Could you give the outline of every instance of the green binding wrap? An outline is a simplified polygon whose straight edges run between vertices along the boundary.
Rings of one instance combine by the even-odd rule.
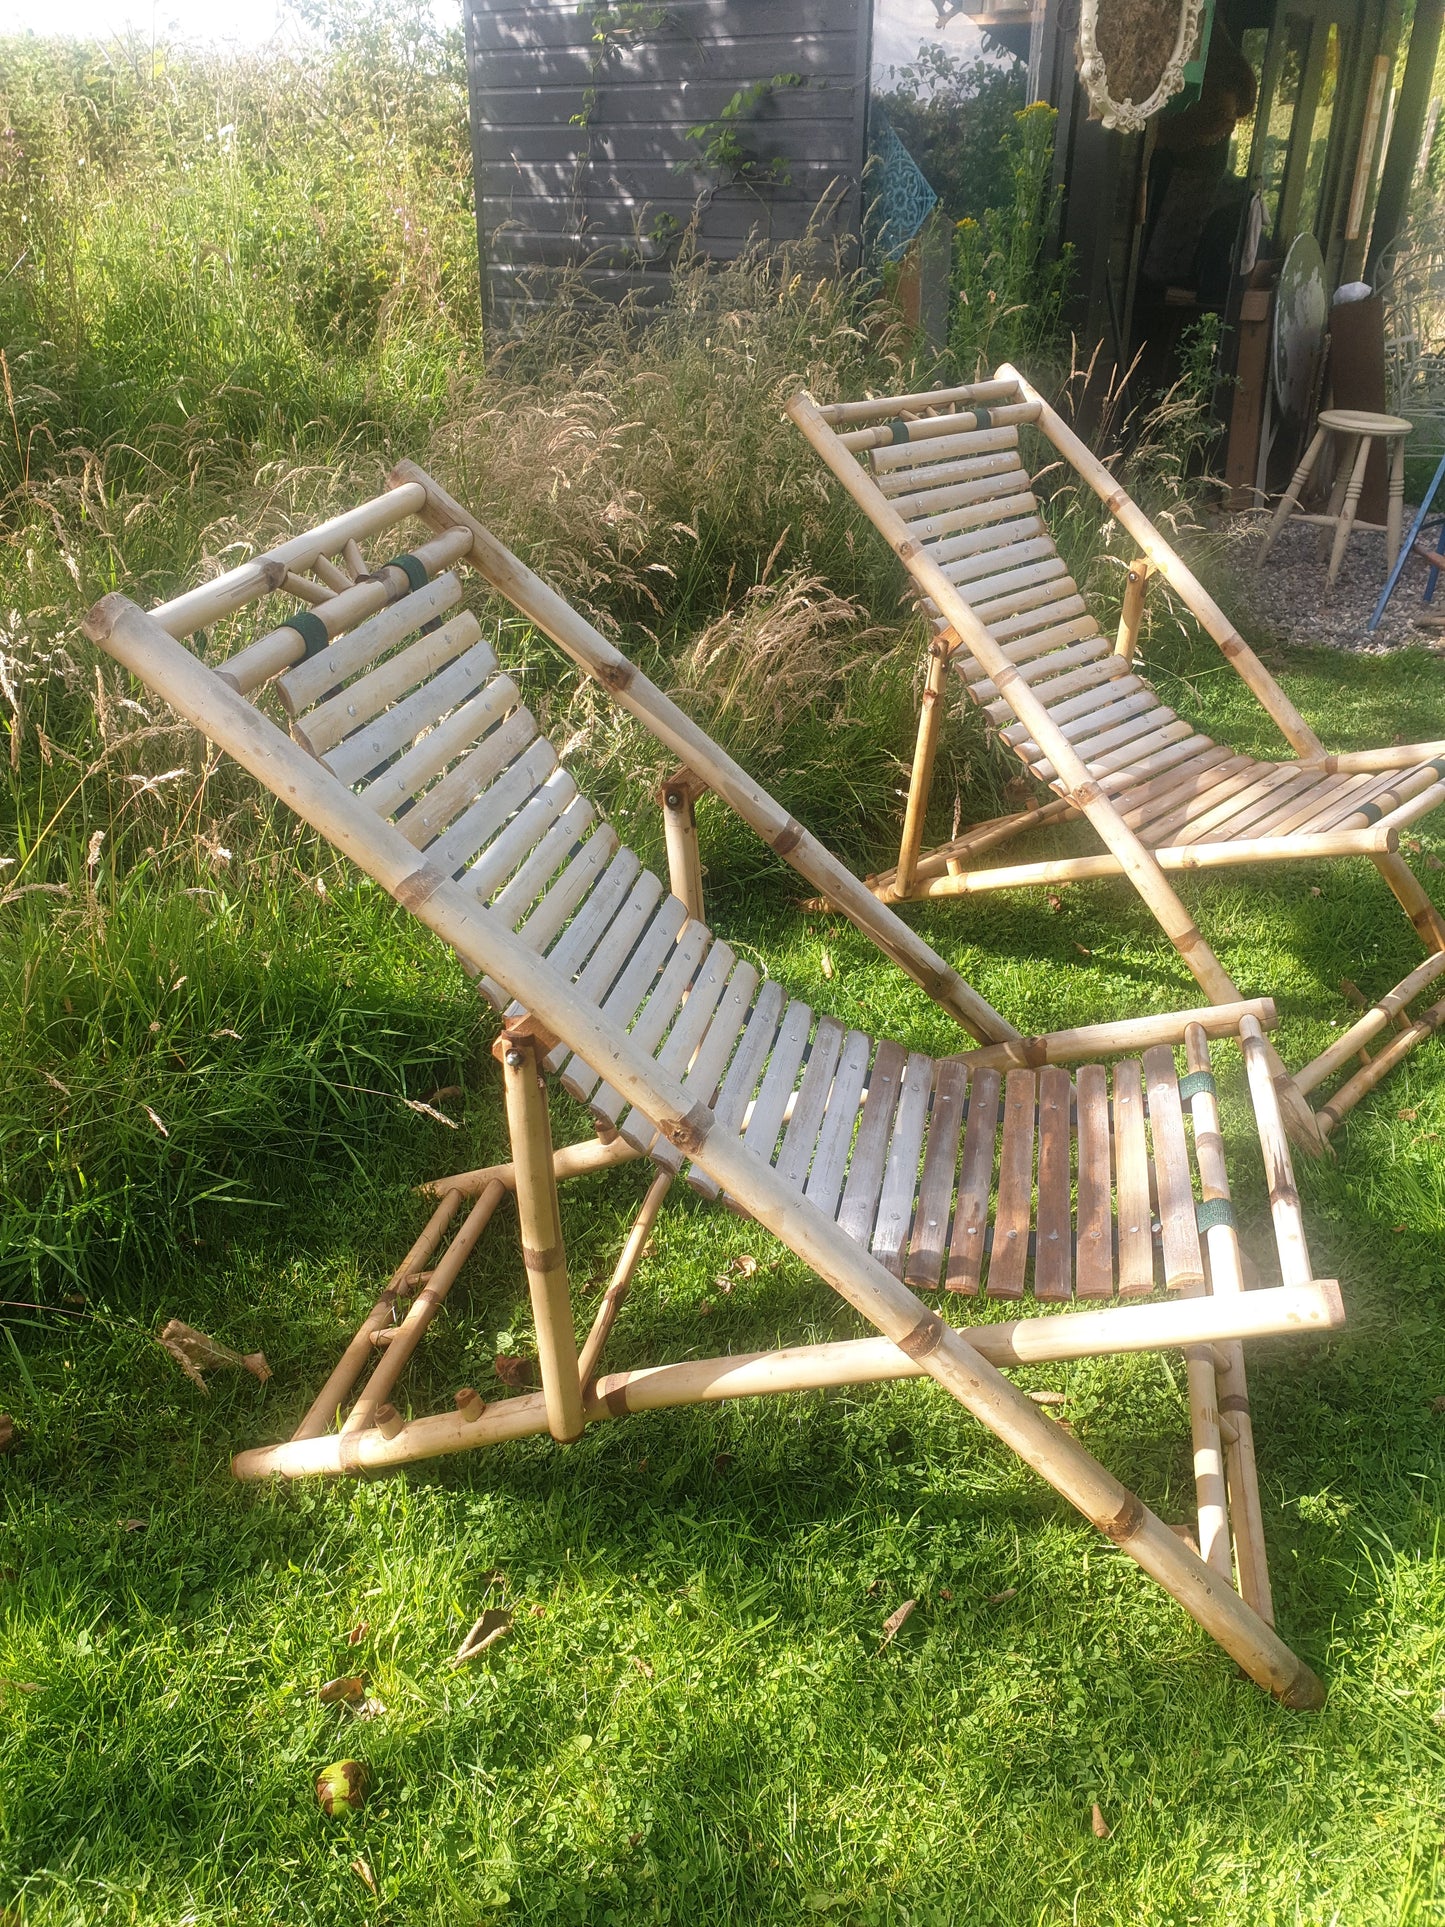
[[[1187,1102],[1197,1095],[1201,1094],[1216,1095],[1216,1085],[1212,1072],[1204,1070],[1187,1073],[1179,1082],[1178,1089],[1181,1102]]]
[[[1198,1230],[1205,1233],[1220,1227],[1233,1228],[1235,1223],[1232,1202],[1227,1198],[1206,1199],[1196,1205],[1196,1222]]]
[[[384,566],[399,568],[406,576],[413,592],[425,587],[430,579],[427,568],[414,553],[408,552],[394,557]]]
[[[309,659],[322,652],[330,646],[331,639],[324,623],[310,609],[300,609],[287,618],[281,627],[290,628],[301,637],[304,648],[304,659]]]

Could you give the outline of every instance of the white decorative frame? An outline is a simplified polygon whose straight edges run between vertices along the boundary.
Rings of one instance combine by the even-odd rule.
[[[1152,93],[1139,105],[1130,100],[1117,101],[1110,95],[1105,61],[1097,42],[1099,0],[1082,0],[1079,25],[1080,75],[1093,110],[1097,112],[1105,127],[1128,133],[1141,131],[1148,119],[1157,113],[1184,86],[1184,69],[1197,43],[1205,0],[1180,0],[1179,26],[1173,50]]]

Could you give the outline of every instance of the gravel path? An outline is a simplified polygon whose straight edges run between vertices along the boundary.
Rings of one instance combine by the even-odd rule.
[[[1421,600],[1428,567],[1417,557],[1412,557],[1373,636],[1365,628],[1387,574],[1384,532],[1353,532],[1333,591],[1326,588],[1328,546],[1321,555],[1322,541],[1332,540],[1333,531],[1302,523],[1286,524],[1261,571],[1254,568],[1267,520],[1260,512],[1230,517],[1218,526],[1225,537],[1225,562],[1233,577],[1232,613],[1245,633],[1270,631],[1282,642],[1330,646],[1363,653],[1384,653],[1404,647],[1445,647],[1445,629],[1415,629],[1414,622],[1427,609]],[[1443,579],[1429,608],[1445,616],[1445,583]],[[1408,531],[1415,509],[1406,507],[1403,527]]]

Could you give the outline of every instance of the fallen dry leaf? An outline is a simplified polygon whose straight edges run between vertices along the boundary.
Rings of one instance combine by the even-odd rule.
[[[727,1269],[734,1272],[741,1277],[747,1278],[755,1274],[758,1268],[758,1260],[752,1254],[744,1253],[736,1256],[729,1261]]]
[[[454,1668],[464,1665],[477,1657],[489,1647],[505,1637],[512,1625],[512,1613],[498,1608],[489,1608],[478,1618],[449,1663]]]
[[[365,1690],[365,1676],[359,1675],[337,1677],[326,1682],[318,1688],[317,1697],[321,1704],[327,1705],[344,1703],[353,1704],[361,1700]]]
[[[16,1428],[12,1417],[7,1413],[0,1413],[0,1453],[10,1450],[16,1441]]]
[[[1412,836],[1401,837],[1400,847],[1412,855],[1420,855],[1423,847],[1418,837]]]
[[[156,1340],[175,1360],[200,1391],[208,1391],[200,1370],[225,1368],[244,1369],[264,1383],[271,1377],[271,1371],[263,1353],[241,1355],[218,1343],[205,1334],[176,1319],[170,1319]]]
[[[537,1381],[537,1363],[535,1359],[520,1356],[498,1355],[494,1359],[494,1368],[496,1375],[504,1385],[512,1389],[518,1389],[534,1385]]]
[[[1398,1110],[1396,1114],[1398,1119],[1406,1121],[1414,1121],[1418,1115],[1417,1109],[1413,1108]]]
[[[1094,1834],[1099,1840],[1107,1839],[1111,1833],[1111,1828],[1105,1820],[1100,1807],[1096,1801],[1092,1807],[1091,1825]]]
[[[884,1621],[882,1630],[883,1636],[879,1649],[880,1653],[893,1639],[915,1610],[917,1603],[916,1599],[908,1598]]]
[[[992,1606],[1006,1603],[1017,1596],[1018,1589],[1014,1587],[1007,1587],[996,1593],[987,1596],[986,1603]]]
[[[369,1623],[363,1621],[351,1628],[346,1636],[347,1646],[354,1647],[361,1643],[367,1636],[370,1630]]]
[[[1361,1011],[1369,1008],[1367,1001],[1357,985],[1351,979],[1343,979],[1338,987],[1341,994],[1352,1006]]]
[[[316,1780],[315,1789],[318,1802],[327,1814],[359,1810],[364,1803],[370,1775],[364,1763],[349,1758],[329,1765]]]
[[[1309,893],[1313,899],[1322,897],[1322,889],[1318,886],[1309,886]]]
[[[1031,1401],[1043,1406],[1060,1406],[1066,1402],[1064,1393],[1052,1390],[1032,1390],[1027,1393]]]
[[[654,1676],[654,1669],[651,1664],[641,1657],[634,1656],[632,1663],[637,1672],[645,1678],[651,1680]]]
[[[547,1610],[546,1606],[540,1603],[534,1603],[528,1610],[528,1616],[533,1618],[540,1619],[545,1617]]]
[[[120,1521],[120,1531],[128,1533],[144,1529],[149,1524],[147,1520],[139,1518],[128,1518]]]
[[[951,1601],[953,1596],[951,1588],[941,1587],[938,1590],[938,1597],[944,1601]]]
[[[1437,872],[1445,868],[1445,864],[1432,852],[1426,852],[1424,858],[1424,865],[1429,871]]]
[[[19,1680],[0,1678],[0,1689],[7,1689],[29,1694],[38,1693],[44,1690],[39,1683]]]
[[[1439,1415],[1445,1415],[1445,1393],[1431,1398],[1430,1405],[1431,1411]]]
[[[825,979],[832,980],[835,974],[833,961],[828,950],[824,948],[821,952],[821,971]]]
[[[1055,892],[1048,892],[1046,899],[1047,905],[1050,911],[1056,914],[1062,911],[1064,905],[1062,897]]]
[[[1091,949],[1075,941],[1074,948],[1079,954],[1090,957],[1093,953]]]
[[[368,1697],[354,1708],[355,1718],[362,1720],[370,1720],[384,1716],[387,1711],[386,1705],[377,1697]]]
[[[378,1892],[374,1876],[370,1867],[364,1856],[359,1856],[351,1862],[351,1868],[357,1875],[372,1894],[376,1896]]]

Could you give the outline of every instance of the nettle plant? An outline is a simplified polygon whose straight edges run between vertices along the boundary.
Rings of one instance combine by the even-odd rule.
[[[746,142],[739,128],[753,117],[764,102],[774,94],[804,85],[801,74],[780,72],[767,79],[759,79],[736,91],[717,116],[686,129],[686,137],[700,148],[700,169],[712,175],[714,188],[736,184],[787,185],[792,180],[788,161],[779,155],[765,161]],[[699,171],[699,163],[691,159],[673,163],[679,173]]]

